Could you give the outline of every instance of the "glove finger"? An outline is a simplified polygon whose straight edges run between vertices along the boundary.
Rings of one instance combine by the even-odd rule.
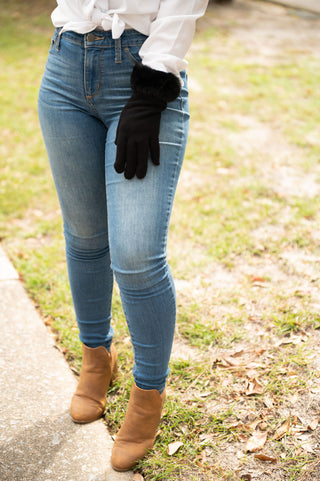
[[[148,163],[148,158],[149,148],[148,141],[146,140],[144,141],[139,143],[138,146],[137,157],[138,161],[137,165],[136,176],[140,179],[144,178],[146,175]]]
[[[127,160],[124,175],[126,179],[132,179],[134,176],[136,172],[137,164],[137,157],[136,144],[130,137],[127,143],[127,154],[126,152]]]
[[[126,160],[127,146],[127,140],[125,137],[122,141],[117,144],[117,148],[116,159],[114,165],[114,167],[117,173],[123,173],[125,169]]]
[[[149,143],[149,144],[151,159],[154,165],[159,165],[160,163],[160,150],[159,139],[156,137],[150,138]]]

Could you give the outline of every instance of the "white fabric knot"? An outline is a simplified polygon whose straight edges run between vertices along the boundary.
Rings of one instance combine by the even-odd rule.
[[[107,13],[103,12],[97,8],[94,8],[92,13],[91,22],[98,26],[102,27],[105,30],[110,30],[111,28],[112,34],[112,38],[115,39],[120,37],[125,29],[125,22],[121,19],[117,13]]]

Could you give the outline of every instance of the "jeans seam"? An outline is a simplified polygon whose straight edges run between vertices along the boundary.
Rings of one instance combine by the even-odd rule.
[[[99,94],[101,87],[101,73],[102,75],[101,68],[101,57],[103,52],[102,48],[100,51],[99,58],[99,76],[98,85],[96,91],[91,95],[87,95],[87,98],[91,100],[93,98]]]
[[[84,84],[85,96],[88,104],[91,110],[97,115],[98,115],[98,113],[93,102],[92,103],[92,98],[96,95],[89,95],[87,89],[87,47],[85,44],[84,67]],[[101,78],[101,74],[100,61],[102,50],[101,51],[99,59],[99,81],[98,88],[100,88]]]
[[[176,179],[178,167],[178,160],[180,157],[182,147],[182,143],[180,141],[179,148],[180,149],[177,149],[176,157],[177,161],[175,164],[175,168],[172,177],[171,175],[170,195],[171,199],[173,196],[174,184]],[[169,226],[168,225],[170,218],[170,214],[172,210],[173,202],[172,200],[171,205],[171,209],[167,207],[166,218],[166,224],[168,227],[166,230],[166,233],[163,241],[166,246],[168,235]],[[185,110],[181,109],[182,119],[181,117],[182,137],[184,136],[184,111]]]

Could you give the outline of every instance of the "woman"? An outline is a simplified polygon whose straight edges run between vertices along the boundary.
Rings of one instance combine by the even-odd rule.
[[[112,454],[112,464],[115,470],[127,471],[152,448],[165,397],[165,387],[174,332],[176,309],[174,284],[166,259],[167,234],[174,195],[186,147],[189,117],[184,56],[192,41],[196,19],[205,12],[207,0],[151,0],[144,2],[137,0],[59,0],[51,18],[56,28],[52,41],[39,95],[39,119],[63,216],[68,272],[80,338],[83,344],[83,357],[79,383],[71,403],[71,417],[77,423],[87,423],[101,417],[104,411],[108,388],[116,373],[117,353],[112,343],[111,304],[114,276],[117,281],[134,351],[133,383],[126,415],[115,442]]]

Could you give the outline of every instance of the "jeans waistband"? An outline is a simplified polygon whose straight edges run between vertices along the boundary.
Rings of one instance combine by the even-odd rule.
[[[124,30],[124,31],[119,39],[113,39],[111,30],[105,31],[100,29],[96,29],[90,32],[85,34],[81,34],[76,32],[70,31],[66,31],[60,34],[62,28],[58,27],[56,30],[56,34],[63,38],[67,38],[72,42],[81,46],[88,47],[93,46],[114,47],[115,45],[126,46],[141,45],[147,38],[147,36],[137,31],[132,29],[128,29]]]

